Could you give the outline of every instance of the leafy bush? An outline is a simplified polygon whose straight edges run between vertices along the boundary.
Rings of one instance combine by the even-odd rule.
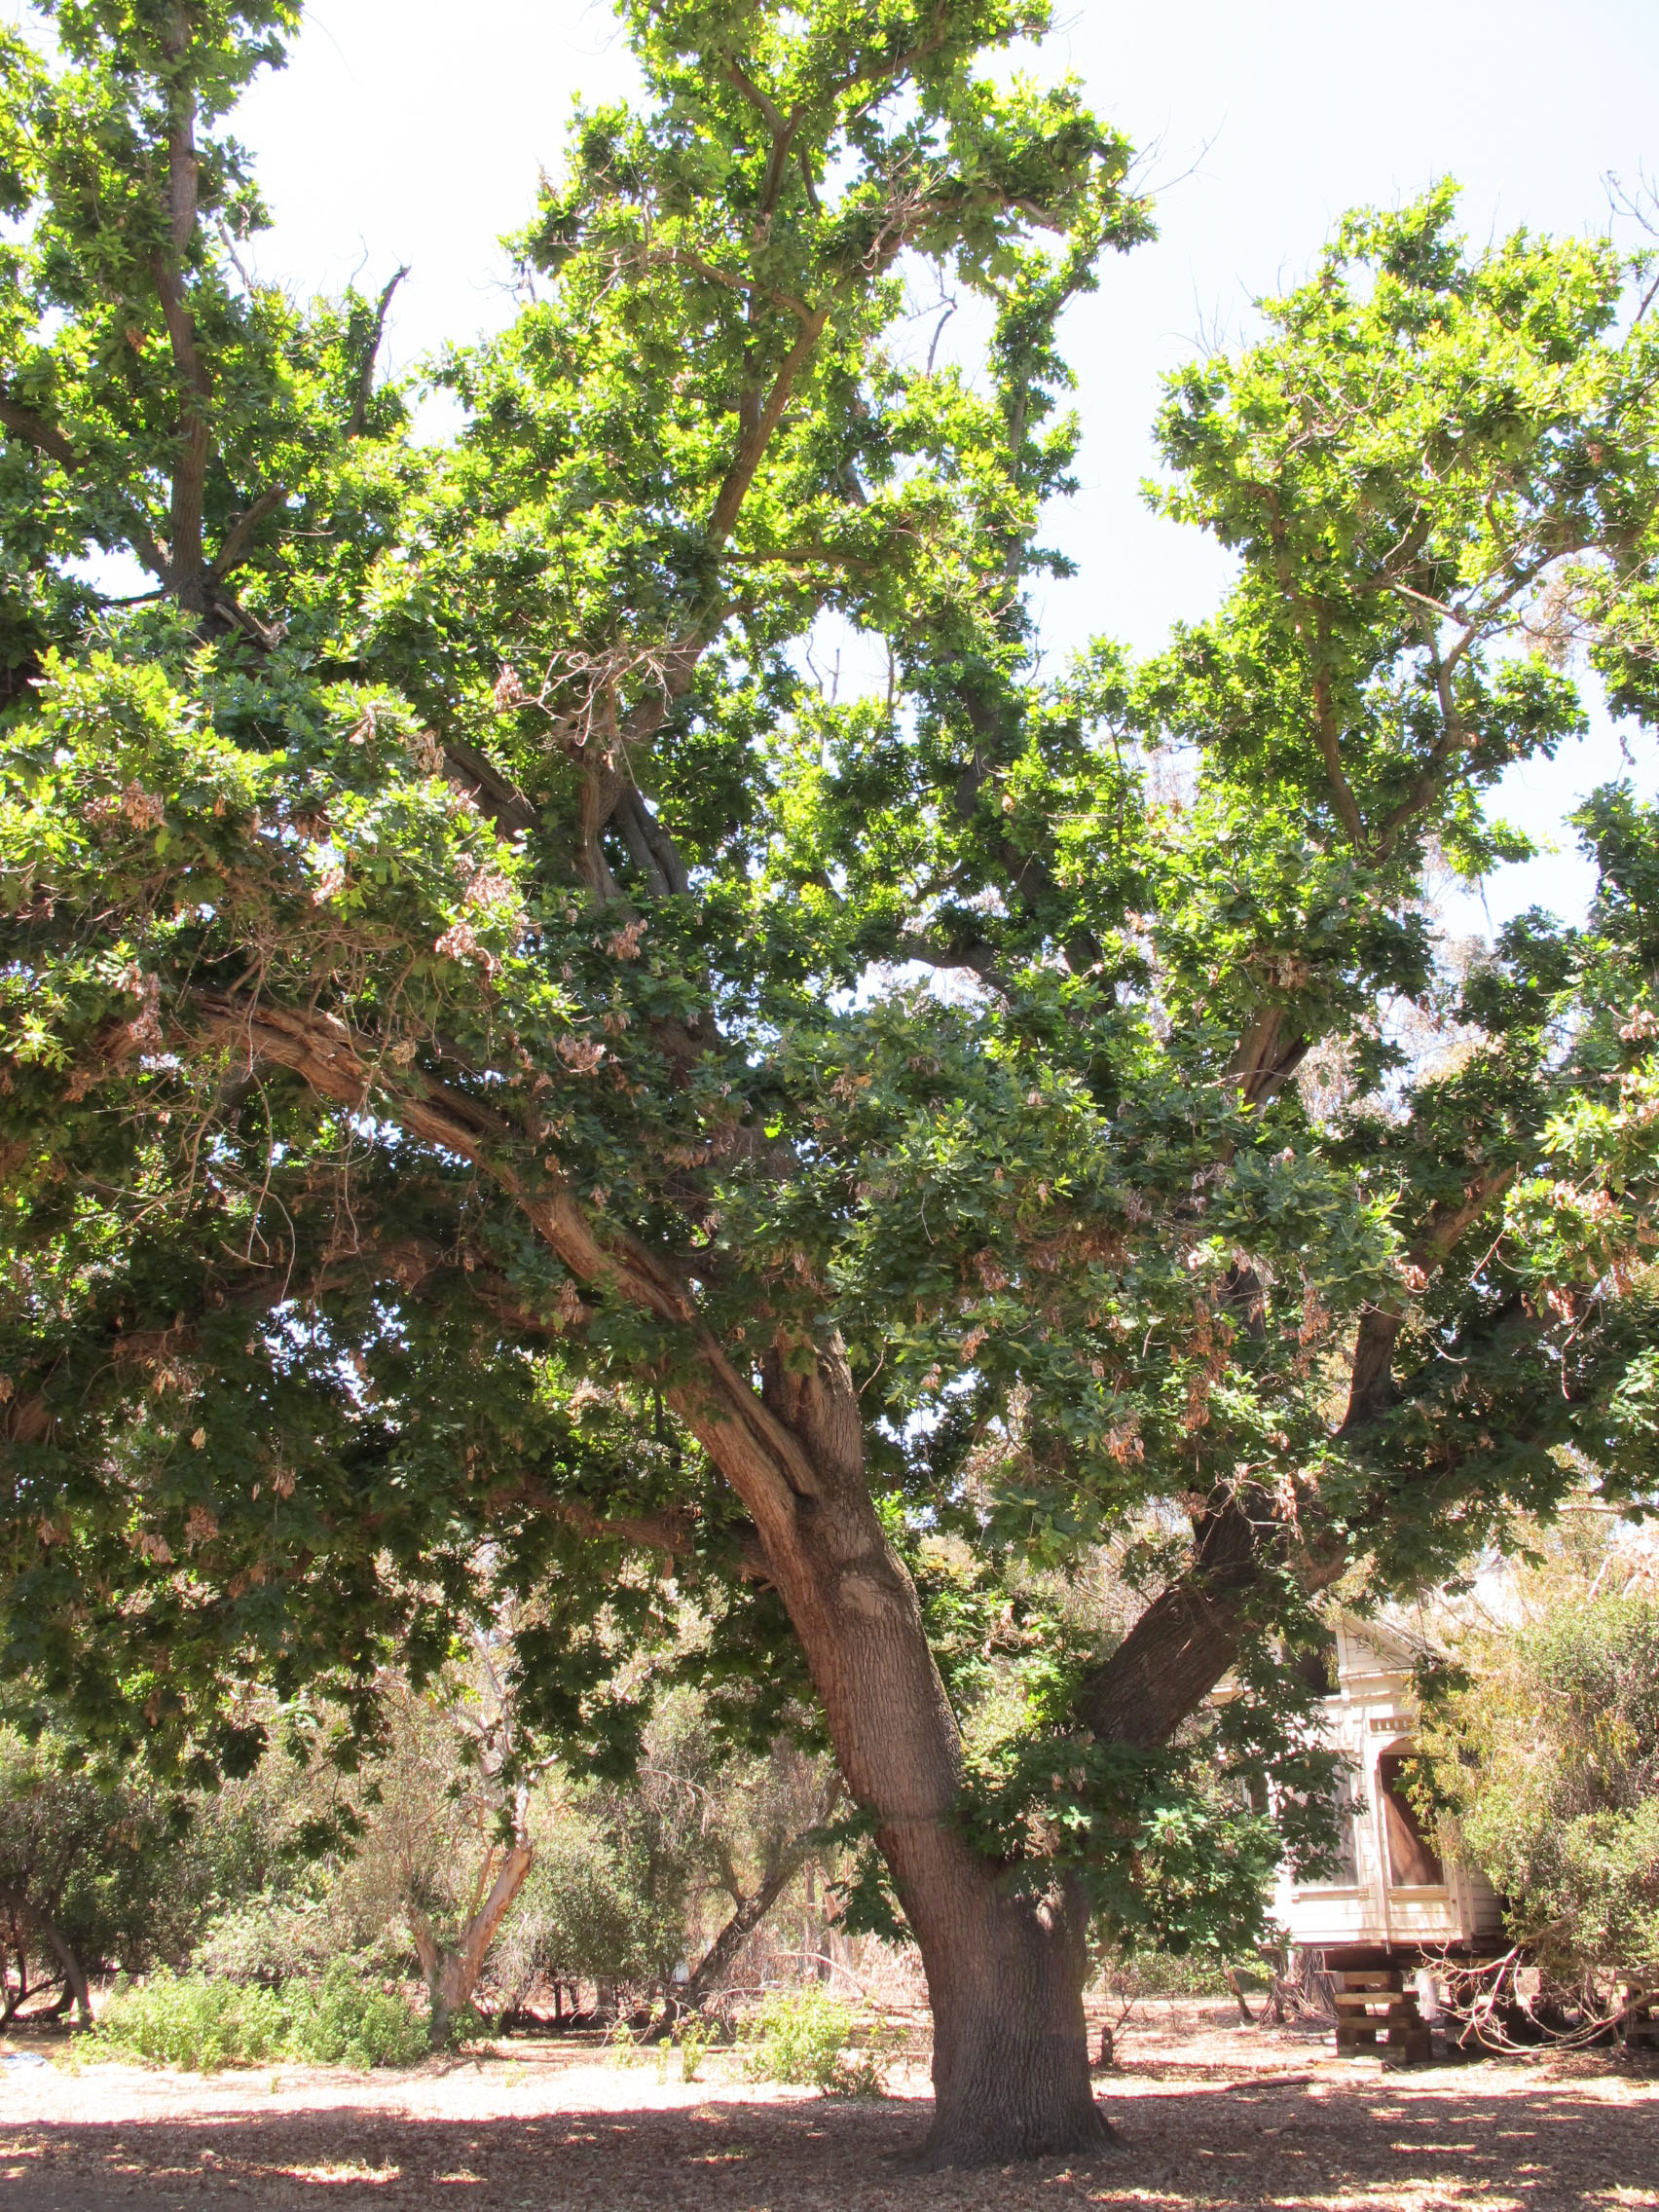
[[[191,1958],[194,1966],[208,1976],[279,1985],[287,1980],[322,1971],[329,1958],[339,1954],[340,1945],[321,1901],[296,1889],[293,1896],[270,1888],[213,1917]]]
[[[364,2071],[378,2064],[406,2065],[424,2055],[427,2045],[425,2023],[402,1996],[387,1993],[363,1976],[358,1962],[344,1957],[333,1962],[317,1982],[293,1981],[280,1991],[194,1973],[158,1972],[143,1985],[119,1988],[100,2024],[100,2034],[120,2052],[191,2071],[209,2072],[226,2065],[277,2059],[351,2066]]]
[[[747,2029],[754,2042],[745,2066],[751,2080],[814,2087],[829,2095],[874,2096],[884,2092],[886,2053],[879,2037],[874,2047],[858,2053],[847,2050],[854,2024],[851,2009],[815,1988],[766,1996]]]
[[[692,2019],[683,2024],[677,2033],[675,2040],[680,2052],[682,2082],[690,2083],[697,2080],[704,2055],[718,2037],[714,2024]]]
[[[1421,1794],[1438,1816],[1453,1855],[1481,1868],[1505,1899],[1509,1929],[1556,1982],[1611,1984],[1624,1974],[1645,1978],[1659,1971],[1659,1605],[1644,1596],[1571,1597],[1551,1603],[1538,1620],[1513,1633],[1471,1640],[1461,1652],[1462,1668],[1431,1697],[1422,1734]]]
[[[625,1988],[649,1988],[682,1953],[685,1942],[682,1899],[673,1884],[666,1899],[658,1895],[662,1872],[628,1835],[611,1833],[598,1821],[580,1815],[566,1819],[541,1848],[495,1951],[495,1974],[509,1988],[529,1989],[539,1978],[617,1984]]]
[[[288,2022],[281,1999],[271,1989],[163,1970],[140,1985],[119,1987],[99,2025],[100,2036],[125,2054],[195,2072],[210,2072],[233,2062],[270,2059],[281,2054]]]
[[[852,2015],[848,2007],[814,1989],[766,1996],[747,2027],[755,2045],[748,2056],[746,2071],[753,2080],[827,2089],[851,2033]]]
[[[389,1993],[362,1973],[360,1963],[344,1957],[332,1962],[318,1982],[295,1982],[281,1993],[291,2011],[286,2040],[288,2056],[315,2063],[343,2064],[365,2071],[377,2065],[408,2065],[422,2057],[429,2047],[426,2022],[401,1994]]]
[[[210,1976],[280,1985],[291,1978],[315,1979],[336,1959],[350,1956],[370,1977],[398,1979],[414,1967],[412,1948],[398,1878],[386,1862],[399,1835],[393,1815],[375,1805],[361,1834],[329,1835],[325,1814],[313,1808],[328,1805],[328,1779],[273,1756],[240,1790],[262,1850],[256,1877],[226,1897],[203,1922],[189,1963]],[[384,1759],[360,1788],[382,1787],[389,1797],[398,1778],[387,1779]]]

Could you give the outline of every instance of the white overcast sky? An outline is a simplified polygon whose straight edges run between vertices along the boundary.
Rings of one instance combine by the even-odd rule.
[[[1053,518],[1052,535],[1080,564],[1080,577],[1050,591],[1045,631],[1059,653],[1101,629],[1150,651],[1175,618],[1199,616],[1216,603],[1228,566],[1206,539],[1149,515],[1137,488],[1154,465],[1149,434],[1162,374],[1209,339],[1249,329],[1251,299],[1299,277],[1344,209],[1358,203],[1393,203],[1448,172],[1464,187],[1463,226],[1476,240],[1523,225],[1558,232],[1602,232],[1609,220],[1604,175],[1659,169],[1659,0],[1176,0],[1061,3],[1038,67],[1076,70],[1095,107],[1142,146],[1160,201],[1160,240],[1108,267],[1098,296],[1075,307],[1066,333],[1086,426],[1079,497]],[[318,0],[285,72],[263,81],[246,99],[236,129],[254,150],[277,227],[259,246],[260,272],[306,292],[380,282],[400,261],[412,264],[392,338],[400,361],[505,319],[511,308],[499,237],[529,216],[539,167],[557,167],[572,96],[598,101],[631,90],[634,68],[608,7],[581,0]],[[1573,795],[1623,765],[1606,726],[1557,763],[1512,774],[1502,809],[1536,835],[1555,833]],[[1495,918],[1533,900],[1574,910],[1585,882],[1568,849],[1488,887]],[[1636,734],[1634,773],[1645,789],[1655,784],[1652,739]]]

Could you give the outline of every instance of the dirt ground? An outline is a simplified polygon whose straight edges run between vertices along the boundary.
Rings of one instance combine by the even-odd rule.
[[[0,2050],[0,2212],[206,2212],[219,2207],[507,2212],[677,2207],[691,2212],[871,2212],[878,2207],[1049,2212],[1088,2203],[1153,2212],[1555,2212],[1581,2206],[1659,2212],[1659,2070],[1608,2056],[1442,2064],[1397,2073],[1369,2058],[1338,2062],[1326,2038],[1235,2027],[1198,2007],[1151,2007],[1119,2032],[1120,2065],[1098,2077],[1099,2101],[1121,2136],[1120,2147],[1093,2159],[973,2173],[919,2174],[905,2167],[927,2128],[929,2085],[919,2063],[898,2068],[889,2099],[854,2105],[742,2082],[733,2059],[715,2053],[692,2085],[654,2062],[620,2067],[602,2052],[556,2042],[514,2039],[490,2055],[367,2078],[333,2069],[263,2068],[201,2078],[76,2059],[72,2049],[15,2039]]]

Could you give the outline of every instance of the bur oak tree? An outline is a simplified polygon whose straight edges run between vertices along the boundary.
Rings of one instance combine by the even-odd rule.
[[[655,1638],[690,1591],[712,1624],[701,1664],[761,1726],[810,1685],[880,1891],[918,1942],[933,2003],[936,2162],[1073,2152],[1099,2141],[1081,2009],[1091,1926],[1187,1940],[1248,1923],[1272,1835],[1214,1776],[1307,1788],[1282,1658],[1336,1577],[1409,1587],[1583,1474],[1633,1505],[1652,1492],[1653,825],[1625,792],[1604,796],[1587,830],[1610,887],[1589,933],[1529,915],[1457,972],[1438,953],[1422,889],[1442,855],[1472,875],[1521,847],[1483,808],[1500,773],[1582,725],[1571,656],[1594,657],[1635,718],[1651,698],[1656,376],[1642,268],[1602,243],[1515,238],[1469,256],[1444,188],[1396,214],[1355,215],[1247,347],[1178,376],[1161,420],[1167,509],[1234,549],[1237,578],[1220,610],[1139,670],[1107,644],[1051,672],[1036,626],[1045,504],[1070,488],[1064,310],[1151,229],[1123,140],[1081,98],[1002,65],[1047,19],[1036,0],[817,0],[801,9],[627,5],[645,100],[576,115],[567,163],[518,244],[527,302],[507,332],[438,365],[464,425],[447,447],[415,444],[374,360],[388,295],[301,310],[243,272],[261,209],[222,117],[294,15],[203,0],[59,0],[53,56],[5,48],[4,651],[5,1646],[12,1677],[190,1767],[256,1758],[261,1684],[291,1714],[328,1694],[366,1729],[388,1650],[419,1676],[503,1588],[536,1597],[516,1658],[527,1712],[602,1759],[626,1751],[609,1680],[618,1630]],[[1047,1596],[1126,1533],[1148,1604],[1115,1648]],[[876,648],[887,680],[846,699],[813,681],[827,622]],[[980,335],[956,358],[908,311],[936,283]],[[965,1750],[962,1717],[999,1651],[1017,1686]],[[1399,1010],[1431,1007],[1442,1049],[1412,1055]],[[126,605],[98,584],[122,553],[146,579]]]

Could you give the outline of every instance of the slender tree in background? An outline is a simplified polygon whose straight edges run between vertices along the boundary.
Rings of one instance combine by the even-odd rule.
[[[425,1867],[415,1853],[405,1877],[405,1916],[428,1996],[429,2036],[434,2050],[448,2045],[452,2021],[471,2004],[493,1943],[534,1865],[535,1850],[531,1825],[531,1794],[539,1764],[520,1742],[514,1696],[500,1666],[509,1623],[474,1625],[472,1680],[456,1685],[447,1712],[424,1714],[406,1704],[406,1725],[426,1788],[428,1811],[440,1808],[453,1822],[458,1809],[467,1828],[475,1862],[460,1879],[446,1853],[428,1851]],[[444,1776],[442,1733],[462,1747],[459,1771]],[[460,1892],[460,1900],[446,1912],[433,1891]]]
[[[517,1675],[536,1725],[621,1758],[627,1727],[603,1698],[618,1622],[653,1639],[688,1588],[712,1622],[704,1672],[736,1682],[756,1730],[809,1678],[853,1807],[925,1963],[935,2018],[934,2160],[1007,2159],[1098,2142],[1081,2006],[1090,1922],[1193,1939],[1248,1923],[1272,1837],[1182,1750],[1207,1692],[1235,1671],[1218,1751],[1239,1773],[1308,1783],[1274,1655],[1345,1569],[1395,1588],[1446,1571],[1520,1506],[1544,1513],[1586,1456],[1614,1500],[1653,1492],[1654,823],[1615,791],[1585,819],[1607,889],[1588,933],[1530,915],[1456,977],[1436,960],[1421,885],[1439,854],[1473,875],[1521,846],[1481,812],[1500,772],[1581,726],[1569,655],[1588,650],[1637,716],[1651,695],[1656,352],[1637,269],[1604,245],[1514,239],[1469,259],[1444,189],[1397,215],[1349,218],[1308,286],[1266,308],[1260,343],[1177,378],[1161,424],[1173,511],[1235,548],[1239,579],[1220,612],[1139,672],[1106,645],[1049,676],[1031,611],[1043,504],[1069,483],[1060,317],[1106,253],[1149,235],[1122,141],[1066,88],[991,77],[990,57],[1047,18],[1035,3],[626,7],[647,102],[585,115],[521,248],[529,303],[506,335],[442,365],[466,425],[447,450],[412,447],[374,360],[387,297],[300,312],[240,273],[260,207],[219,119],[294,20],[287,8],[60,0],[54,63],[7,45],[3,503],[5,994],[6,1667],[99,1732],[204,1771],[258,1757],[251,1685],[340,1698],[362,1732],[388,1649],[421,1675],[507,1589],[537,1594]],[[1014,1597],[1138,1527],[1149,1604],[1116,1649]],[[845,701],[809,680],[827,618],[885,648],[887,683]],[[986,334],[967,367],[916,338],[906,300],[937,279]],[[998,1640],[1022,1652],[1007,1723],[963,1747],[960,1713]],[[135,558],[145,582],[126,606],[85,581],[89,551]],[[1394,1011],[1431,1001],[1451,1050],[1411,1063]]]

